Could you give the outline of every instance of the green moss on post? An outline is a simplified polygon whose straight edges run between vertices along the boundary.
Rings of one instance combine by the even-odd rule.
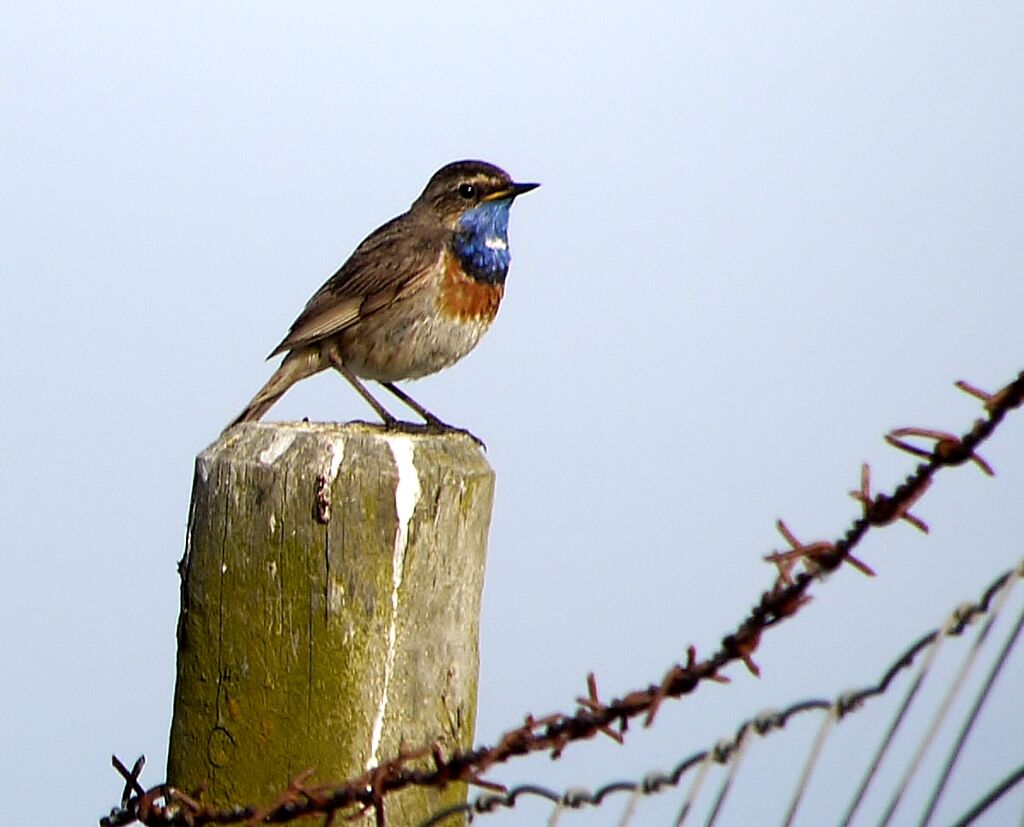
[[[387,434],[364,425],[249,424],[236,428],[197,457],[182,579],[176,686],[168,763],[169,784],[187,791],[206,783],[205,801],[218,804],[268,804],[302,771],[314,767],[316,781],[342,780],[396,755],[400,749],[439,740],[447,749],[472,745],[478,666],[478,616],[494,482],[493,472],[469,437]],[[465,799],[465,787],[456,784],[444,791],[411,789],[387,799],[388,827],[413,824],[442,807]]]

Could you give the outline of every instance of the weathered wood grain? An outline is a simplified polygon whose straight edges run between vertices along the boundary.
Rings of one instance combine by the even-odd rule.
[[[359,424],[255,423],[235,428],[197,457],[181,586],[177,676],[168,765],[169,783],[186,791],[206,783],[205,800],[218,803],[269,803],[298,772],[315,767],[317,780],[341,780],[396,755],[399,749],[438,740],[448,747],[472,745],[478,666],[478,616],[494,484],[493,474],[473,440],[458,434],[439,436],[391,434]],[[388,826],[415,822],[440,807],[463,799],[466,791],[458,784],[444,792],[411,790],[389,800]]]

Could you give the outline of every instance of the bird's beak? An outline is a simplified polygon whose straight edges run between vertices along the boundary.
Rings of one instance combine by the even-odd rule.
[[[511,199],[530,191],[540,186],[540,183],[517,183],[513,182],[509,187],[489,194],[482,199],[485,201],[493,201]]]

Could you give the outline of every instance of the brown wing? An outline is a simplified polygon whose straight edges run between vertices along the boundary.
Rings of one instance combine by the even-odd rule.
[[[415,220],[407,213],[380,227],[364,240],[336,273],[327,280],[308,302],[285,338],[268,357],[323,340],[389,305],[421,284],[437,266],[444,249],[443,235]]]

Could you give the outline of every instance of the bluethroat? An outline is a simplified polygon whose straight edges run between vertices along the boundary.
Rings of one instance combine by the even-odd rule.
[[[228,428],[238,423],[257,420],[295,383],[330,367],[342,374],[389,428],[401,424],[370,392],[359,379],[376,380],[426,421],[426,429],[444,431],[452,428],[395,385],[395,381],[423,377],[450,366],[471,351],[493,322],[502,298],[510,260],[507,232],[510,207],[516,197],[539,186],[535,183],[515,183],[505,171],[489,163],[469,160],[448,164],[436,172],[408,211],[381,226],[367,237],[333,276],[311,297],[283,340],[267,358],[286,353],[282,364]]]

